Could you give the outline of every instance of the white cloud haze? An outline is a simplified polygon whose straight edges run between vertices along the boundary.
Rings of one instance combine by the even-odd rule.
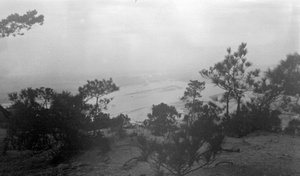
[[[108,72],[124,72],[140,70],[154,70],[158,71],[169,70],[193,69],[197,71],[206,68],[223,59],[227,47],[231,47],[234,51],[242,41],[248,43],[248,59],[256,65],[275,65],[289,53],[299,52],[300,3],[296,0],[279,0],[275,1],[267,0],[222,1],[194,0],[137,0],[91,0],[87,1],[79,0],[68,1],[38,0],[25,1],[17,0],[0,1],[0,20],[13,13],[23,14],[27,11],[35,9],[41,14],[45,16],[44,24],[26,32],[24,36],[0,39],[0,74],[10,76],[8,75],[68,74],[78,74]]]

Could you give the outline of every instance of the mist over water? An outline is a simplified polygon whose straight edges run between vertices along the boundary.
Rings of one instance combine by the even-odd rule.
[[[157,82],[152,82],[148,84],[144,85],[131,86],[121,87],[120,91],[113,94],[112,95],[114,98],[110,104],[109,104],[107,112],[114,116],[115,116],[121,113],[127,114],[132,120],[137,121],[141,121],[146,119],[148,113],[152,113],[151,112],[152,105],[156,105],[162,103],[162,102],[173,106],[177,109],[180,114],[185,112],[184,106],[184,102],[180,100],[187,86],[187,82],[182,81],[170,80],[162,80]],[[221,91],[209,84],[206,85],[207,89],[203,93],[202,101],[208,101],[210,100],[209,96],[213,94],[217,94],[221,92]]]
[[[2,86],[0,96],[0,101],[5,107],[10,103],[7,97],[7,93],[19,91],[28,87],[36,88],[41,87],[49,87],[58,92],[65,90],[73,93],[77,93],[78,87],[85,84],[86,80],[101,79],[107,79],[112,76],[114,82],[120,87],[119,91],[109,94],[108,97],[113,97],[113,100],[109,104],[105,112],[110,113],[111,117],[117,116],[121,113],[126,114],[134,121],[141,121],[147,118],[147,114],[151,112],[151,106],[163,103],[174,106],[181,113],[185,112],[184,103],[180,99],[183,95],[189,81],[192,80],[206,81],[206,88],[202,94],[202,101],[210,101],[210,96],[222,93],[222,90],[209,83],[208,80],[204,80],[197,72],[189,71],[178,71],[176,72],[166,72],[162,73],[154,72],[139,72],[127,74],[122,74],[109,76],[109,74],[94,75],[58,75],[54,76],[44,75],[32,77],[33,76],[23,76],[11,78],[10,80],[1,79],[0,81]],[[95,100],[91,99],[89,103],[94,103]]]

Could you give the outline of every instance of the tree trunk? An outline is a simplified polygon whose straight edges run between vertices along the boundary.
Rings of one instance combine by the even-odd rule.
[[[239,115],[240,111],[241,97],[238,97],[237,100],[237,115]]]
[[[226,117],[229,117],[229,94],[226,99]]]
[[[96,115],[98,115],[98,109],[99,107],[98,108],[99,104],[98,102],[99,98],[100,97],[96,97]]]

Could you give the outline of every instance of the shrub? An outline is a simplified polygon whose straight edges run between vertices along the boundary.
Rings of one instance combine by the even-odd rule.
[[[79,151],[87,149],[94,146],[100,147],[102,151],[108,151],[110,147],[109,142],[101,133],[90,135],[86,128],[89,116],[86,113],[89,108],[84,102],[82,97],[79,95],[73,95],[69,92],[55,93],[51,88],[42,88],[36,89],[28,88],[20,91],[20,93],[13,93],[8,95],[13,104],[8,109],[11,115],[8,122],[8,130],[7,128],[8,139],[13,146],[16,139],[18,149],[39,150],[52,150],[51,154],[53,162],[54,163],[60,162],[69,158]],[[91,129],[95,130],[97,125],[101,128],[104,126],[110,126],[110,121],[109,116],[103,113],[98,113],[98,115],[90,126]],[[103,118],[106,123],[103,123]]]
[[[137,160],[145,161],[146,160],[152,164],[152,169],[159,175],[163,175],[165,170],[174,175],[182,176],[197,170],[214,162],[218,157],[222,150],[221,145],[224,139],[222,126],[216,123],[220,120],[219,115],[222,110],[218,106],[211,102],[205,104],[197,99],[195,99],[201,97],[198,91],[204,90],[202,82],[192,81],[184,96],[184,100],[191,99],[193,101],[187,101],[189,113],[185,117],[185,123],[177,127],[175,118],[178,114],[175,108],[162,103],[152,107],[152,114],[148,115],[149,119],[147,119],[142,123],[151,130],[152,134],[157,135],[162,135],[169,132],[166,140],[160,141],[147,139],[144,135],[136,137],[141,151],[141,156],[134,158]],[[125,165],[133,159],[131,159],[123,165]]]
[[[254,131],[255,131],[254,128],[253,120],[243,113],[243,110],[238,117],[236,114],[234,114],[224,119],[223,123],[224,127],[224,131],[227,136],[236,137],[240,138]]]
[[[70,136],[69,137],[63,141],[57,142],[55,147],[54,145],[51,151],[51,155],[52,159],[51,162],[55,165],[68,160],[76,154],[81,151],[87,150],[92,148],[96,148],[100,150],[101,153],[106,153],[111,150],[110,142],[101,132],[97,132],[96,135],[86,134],[79,132],[73,131],[73,133],[68,135]]]
[[[279,117],[280,113],[279,111],[275,110],[271,110],[267,108],[258,108],[255,104],[247,103],[247,104],[242,106],[241,110],[238,114],[236,113],[231,115],[231,117],[225,118],[223,122],[224,128],[226,135],[231,136],[238,137],[242,137],[248,134],[257,130],[261,130],[265,131],[276,132],[281,130],[281,121]]]
[[[100,149],[101,153],[106,153],[111,150],[111,145],[109,139],[106,137],[105,137],[103,133],[98,131],[96,135],[97,136],[91,136],[92,146],[92,147],[96,147],[96,148]]]
[[[289,123],[287,127],[286,127],[284,131],[289,134],[298,134],[300,130],[300,120],[298,119],[292,119]]]
[[[118,116],[111,119],[111,127],[113,128],[117,128],[121,127],[121,128],[125,127],[125,126],[130,124],[130,120],[131,120],[127,115],[122,114],[118,115]]]
[[[221,131],[222,131],[220,126],[215,124],[210,120],[204,119],[206,120],[198,120],[193,123],[188,129],[182,129],[179,131],[172,134],[171,140],[166,140],[162,142],[157,141],[148,139],[143,136],[138,138],[138,141],[141,146],[143,156],[147,156],[152,162],[156,163],[156,167],[152,167],[158,172],[163,172],[159,169],[163,168],[169,172],[174,175],[182,176],[197,170],[201,168],[214,162],[218,157],[221,152],[221,145],[224,139]]]
[[[115,131],[117,136],[122,139],[126,137],[127,133],[126,135],[126,130],[124,129],[126,125],[127,126],[130,125],[130,119],[127,115],[121,114],[116,117],[111,119],[110,128],[111,126],[112,131]]]
[[[157,146],[156,144],[156,140],[152,139],[147,139],[147,137],[143,134],[139,134],[137,137],[138,147],[141,151],[141,161],[147,161],[150,155],[155,151]]]
[[[130,162],[134,161],[138,161],[146,162],[156,149],[157,145],[156,140],[151,139],[147,139],[147,137],[143,134],[138,134],[137,136],[137,140],[138,144],[137,147],[138,147],[140,151],[140,155],[136,157],[134,157],[130,159],[126,162],[125,162],[123,166],[127,166]]]
[[[176,125],[176,119],[175,119],[178,115],[178,113],[175,108],[176,107],[171,106],[167,106],[169,105],[162,103],[158,105],[153,105],[152,110],[152,114],[148,114],[148,119],[145,120],[144,123],[151,131],[152,134],[158,136],[160,136],[175,129],[176,128],[175,123]]]
[[[87,127],[86,126],[87,131],[93,131],[93,135],[96,135],[98,130],[109,128],[110,126],[111,121],[110,116],[109,114],[101,112],[100,112],[96,115],[94,115],[92,121],[91,121],[86,125]]]

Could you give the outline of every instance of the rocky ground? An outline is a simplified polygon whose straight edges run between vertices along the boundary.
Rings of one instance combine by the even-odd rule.
[[[226,138],[223,148],[232,149],[240,149],[240,152],[223,152],[219,159],[211,165],[195,172],[188,175],[190,176],[202,175],[205,176],[239,176],[243,175],[250,176],[279,176],[300,175],[300,137],[288,135],[262,132],[255,132],[243,138]],[[110,176],[154,176],[155,173],[147,162],[133,162],[124,168],[123,164],[131,158],[138,156],[140,152],[133,141],[129,138],[121,140],[113,141],[111,151],[104,156],[97,150],[91,150],[73,158],[70,162],[51,167],[45,164],[44,160],[47,160],[47,155],[44,153],[37,154],[29,153],[21,153],[13,151],[9,151],[6,157],[0,156],[0,173],[3,175],[65,175]]]

